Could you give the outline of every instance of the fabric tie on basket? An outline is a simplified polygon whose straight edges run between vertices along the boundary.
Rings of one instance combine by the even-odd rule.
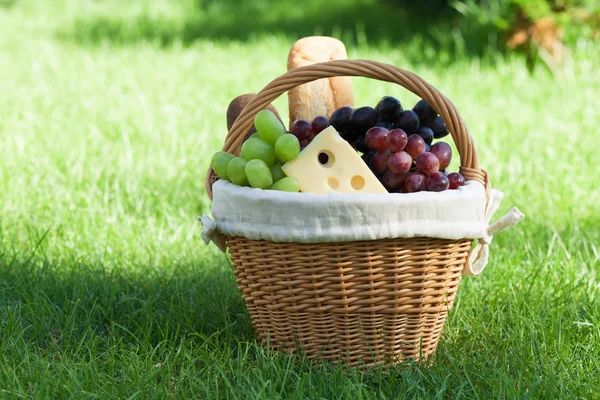
[[[397,238],[424,237],[459,240],[464,239],[480,239],[464,269],[464,274],[475,275],[484,269],[489,257],[489,245],[494,234],[515,224],[524,216],[515,208],[490,226],[490,219],[497,210],[503,196],[501,192],[492,189],[486,206],[485,186],[473,180],[458,189],[439,193],[427,192],[414,193],[409,196],[401,194],[362,194],[344,195],[336,193],[322,194],[282,192],[241,187],[220,179],[213,186],[212,220],[207,214],[198,218],[203,225],[202,238],[207,244],[213,241],[224,252],[226,245],[223,235],[244,237],[253,240],[267,240],[275,242],[293,242],[306,243],[358,241]]]
[[[488,262],[489,256],[489,246],[493,240],[493,235],[511,227],[518,223],[524,218],[524,214],[519,211],[516,207],[511,208],[508,213],[503,216],[491,225],[489,223],[493,214],[496,212],[504,195],[502,193],[492,188],[485,213],[486,233],[484,237],[478,239],[477,245],[473,248],[463,271],[463,275],[478,275],[484,270]]]
[[[226,243],[223,237],[217,229],[217,223],[208,216],[206,215],[196,217],[199,220],[203,227],[201,234],[203,241],[208,245],[212,240],[215,244],[222,252],[226,253]]]

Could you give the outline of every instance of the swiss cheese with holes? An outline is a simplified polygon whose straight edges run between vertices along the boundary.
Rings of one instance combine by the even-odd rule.
[[[309,145],[293,160],[285,164],[282,168],[287,176],[295,178],[299,183],[301,192],[312,193],[327,193],[331,192],[346,193],[367,193],[382,194],[388,192],[349,143],[344,140],[332,126],[330,126],[317,135]]]

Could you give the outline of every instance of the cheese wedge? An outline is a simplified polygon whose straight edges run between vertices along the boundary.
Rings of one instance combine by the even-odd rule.
[[[344,140],[332,126],[330,126],[317,135],[309,145],[293,160],[283,165],[282,169],[286,175],[295,178],[299,183],[301,192],[312,193],[327,193],[331,192],[346,193],[388,193],[384,187],[349,143]]]

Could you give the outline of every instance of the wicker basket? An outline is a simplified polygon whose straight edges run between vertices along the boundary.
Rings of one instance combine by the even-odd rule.
[[[277,350],[303,352],[310,358],[338,360],[347,365],[397,363],[409,358],[416,360],[430,356],[435,351],[448,311],[452,305],[461,280],[461,274],[470,252],[472,240],[451,240],[431,238],[402,238],[370,241],[308,244],[294,243],[279,243],[235,237],[225,237],[240,289],[259,339]],[[476,180],[490,188],[487,176],[480,167],[472,139],[458,112],[449,100],[417,75],[390,65],[364,60],[346,60],[321,63],[294,69],[269,83],[245,108],[227,135],[223,150],[238,155],[245,134],[252,125],[254,116],[280,95],[297,86],[317,79],[338,76],[360,76],[399,84],[425,100],[437,110],[447,124],[460,155],[460,171],[467,180]],[[212,184],[218,178],[209,169],[206,185],[207,192],[212,199]]]

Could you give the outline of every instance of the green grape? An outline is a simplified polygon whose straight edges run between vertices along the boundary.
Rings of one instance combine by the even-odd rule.
[[[271,187],[272,190],[276,190],[290,192],[298,192],[300,189],[298,181],[295,178],[291,177],[286,177],[274,183]]]
[[[278,138],[286,133],[286,131],[283,125],[280,120],[276,117],[274,113],[268,110],[262,110],[255,116],[254,120],[254,124],[258,133],[263,140],[272,146],[274,146]]]
[[[234,157],[229,163],[227,169],[227,173],[231,182],[237,185],[242,186],[250,186],[245,172],[245,167],[247,162],[244,158],[238,157]]]
[[[273,184],[273,180],[270,169],[265,162],[259,159],[254,159],[247,162],[245,169],[246,175],[248,179],[250,186],[254,188],[268,189]]]
[[[242,144],[240,156],[249,161],[255,159],[259,159],[265,162],[269,167],[274,165],[276,163],[276,159],[273,147],[264,141],[260,139],[256,138],[252,138],[247,140]]]
[[[211,162],[211,166],[214,172],[221,178],[227,180],[229,179],[227,172],[227,167],[230,161],[234,158],[233,154],[222,151],[219,151],[213,155]]]
[[[248,139],[253,138],[261,139],[260,138],[260,136],[258,132],[255,132],[249,136]]]
[[[274,151],[277,159],[283,163],[287,163],[297,157],[300,152],[300,145],[299,141],[295,135],[291,134],[286,134],[279,137],[276,142],[274,147]]]
[[[276,182],[286,177],[286,176],[282,169],[282,164],[278,163],[276,164],[270,168],[274,183],[275,182]]]

